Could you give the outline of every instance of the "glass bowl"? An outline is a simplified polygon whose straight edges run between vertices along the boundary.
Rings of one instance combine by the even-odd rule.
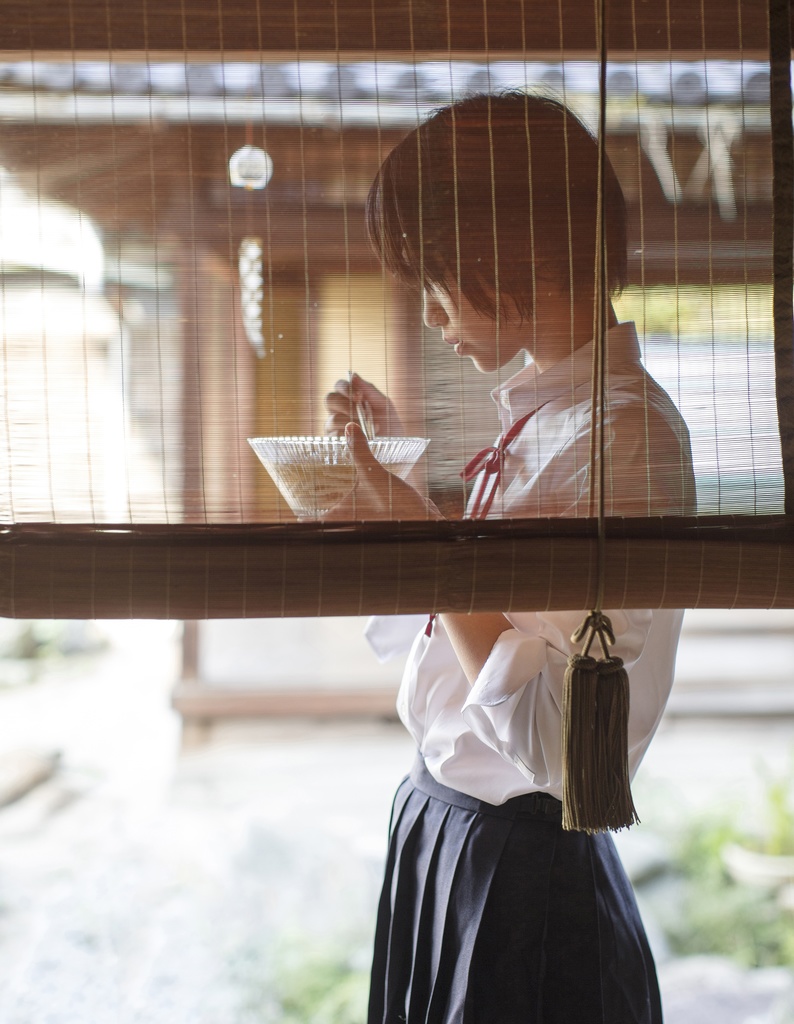
[[[326,514],[337,504],[351,493],[355,487],[356,473],[351,451],[345,438],[318,436],[248,437],[248,442],[296,516],[303,518],[317,518]],[[429,439],[414,437],[378,437],[368,441],[370,449],[379,463],[396,476],[404,480],[429,444]]]

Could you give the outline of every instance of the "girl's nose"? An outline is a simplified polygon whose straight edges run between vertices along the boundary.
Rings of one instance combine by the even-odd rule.
[[[445,326],[448,322],[448,317],[441,304],[435,297],[430,294],[426,293],[424,297],[423,310],[423,317],[425,325],[429,328],[436,328]]]

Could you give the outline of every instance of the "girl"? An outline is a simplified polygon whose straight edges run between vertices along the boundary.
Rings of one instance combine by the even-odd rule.
[[[413,641],[397,703],[400,717],[417,742],[417,761],[395,797],[385,884],[379,909],[368,1024],[660,1024],[661,1008],[654,966],[632,892],[609,836],[562,830],[561,693],[571,636],[585,612],[518,612],[438,615]],[[389,153],[371,189],[367,207],[368,229],[376,251],[389,270],[424,293],[424,319],[459,358],[469,358],[482,373],[497,371],[521,351],[529,357],[526,367],[492,392],[503,428],[495,447],[502,472],[488,473],[489,452],[481,453],[467,515],[520,517],[589,516],[592,358],[595,287],[598,144],[580,122],[558,101],[517,93],[474,96],[437,111]],[[607,515],[685,514],[694,511],[694,482],[687,429],[669,397],[643,369],[633,324],[618,324],[610,303],[605,420],[605,499]],[[659,723],[671,686],[682,612],[667,610],[608,611],[631,682],[629,758],[633,775]],[[356,492],[334,515],[351,518],[423,518],[440,514],[420,493],[380,468],[350,415],[351,403],[367,399],[380,430],[399,431],[395,408],[373,386],[355,376],[326,397],[329,432],[346,432],[358,468]],[[626,213],[619,182],[607,160],[605,177],[607,282],[613,295],[626,281]],[[395,648],[387,625],[378,632],[381,646]]]

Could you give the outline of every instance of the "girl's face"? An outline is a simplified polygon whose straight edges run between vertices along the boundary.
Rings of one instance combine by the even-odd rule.
[[[463,294],[451,289],[456,298],[434,285],[429,285],[425,292],[423,313],[425,325],[430,328],[442,328],[444,342],[453,347],[457,356],[470,358],[478,370],[484,373],[493,372],[508,363],[531,343],[532,332],[531,325],[501,318],[498,324],[496,320],[481,314],[474,309]]]

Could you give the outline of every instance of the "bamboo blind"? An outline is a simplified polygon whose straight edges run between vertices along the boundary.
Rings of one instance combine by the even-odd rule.
[[[546,5],[503,0],[240,3],[225,1],[7,3],[3,6],[5,52],[0,53],[0,313],[4,347],[0,379],[0,614],[6,616],[190,618],[590,607],[597,590],[597,529],[587,514],[466,521],[460,468],[500,430],[488,390],[521,367],[521,359],[486,380],[421,323],[420,298],[381,268],[366,239],[363,200],[382,159],[430,111],[469,93],[515,89],[556,95],[594,129],[598,104],[596,5],[562,0]],[[662,4],[616,0],[607,4],[606,141],[628,208],[628,284],[617,304],[620,319],[636,321],[645,364],[679,409],[692,438],[698,507],[663,516],[612,516],[606,521],[606,607],[784,607],[794,603],[794,350],[792,341],[792,154],[790,10],[781,0]],[[246,436],[323,433],[323,394],[354,369],[393,399],[408,432],[431,438],[422,481],[448,522],[297,522],[247,447]],[[262,190],[236,189],[229,179],[228,159],[244,145],[256,145],[272,157],[272,178]],[[261,307],[248,317],[241,301],[240,246],[251,237],[261,240]]]

